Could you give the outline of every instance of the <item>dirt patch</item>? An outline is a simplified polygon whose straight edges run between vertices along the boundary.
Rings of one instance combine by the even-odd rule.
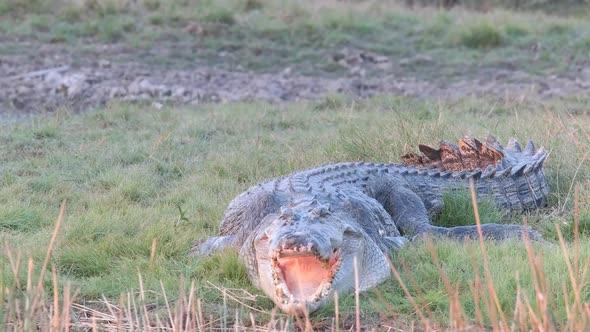
[[[590,93],[590,67],[580,68],[578,72],[569,75],[542,77],[521,71],[513,66],[498,66],[498,68],[482,70],[474,77],[465,78],[455,77],[451,83],[442,76],[431,80],[416,79],[411,69],[424,62],[431,64],[433,60],[424,56],[394,60],[381,55],[358,50],[345,50],[329,55],[336,66],[341,66],[346,74],[335,78],[304,76],[289,68],[275,73],[265,73],[194,66],[180,69],[139,62],[112,60],[110,56],[123,53],[126,59],[133,58],[133,49],[113,46],[97,45],[91,53],[81,54],[53,45],[26,45],[22,47],[35,47],[40,51],[26,55],[8,55],[0,58],[0,119],[18,118],[66,106],[78,112],[103,105],[111,100],[150,101],[157,107],[165,102],[180,104],[197,104],[205,102],[224,102],[258,100],[277,102],[318,99],[330,94],[342,94],[361,98],[384,94],[442,100],[456,99],[468,96],[529,97],[543,98],[561,96],[581,96]],[[366,75],[367,71],[374,74],[376,68],[379,75]]]

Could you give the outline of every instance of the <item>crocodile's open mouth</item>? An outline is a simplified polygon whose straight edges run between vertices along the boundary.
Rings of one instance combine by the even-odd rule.
[[[272,258],[273,276],[277,298],[284,303],[304,304],[308,302],[316,302],[330,294],[333,279],[340,266],[340,259],[341,249],[334,250],[331,256],[327,259],[323,259],[313,252],[304,247],[296,249],[284,249],[277,251],[276,255]]]

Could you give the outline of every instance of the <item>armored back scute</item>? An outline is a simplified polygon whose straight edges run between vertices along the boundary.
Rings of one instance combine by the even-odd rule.
[[[420,154],[411,152],[401,157],[402,163],[396,165],[395,171],[408,177],[412,190],[420,196],[427,207],[434,206],[442,199],[443,192],[455,188],[467,188],[470,179],[474,180],[478,197],[491,197],[497,206],[516,212],[538,208],[545,205],[549,190],[543,169],[543,164],[547,157],[547,152],[543,147],[536,149],[534,143],[530,139],[524,148],[512,137],[504,148],[494,137],[490,135],[485,143],[468,137],[459,140],[457,145],[445,141],[441,142],[438,149],[433,148],[426,145],[419,145]]]

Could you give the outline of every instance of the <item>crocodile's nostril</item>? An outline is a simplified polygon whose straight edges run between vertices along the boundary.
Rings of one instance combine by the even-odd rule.
[[[281,242],[281,247],[284,249],[293,249],[303,247],[309,247],[309,240],[303,237],[298,236],[294,236],[292,237],[284,238]]]

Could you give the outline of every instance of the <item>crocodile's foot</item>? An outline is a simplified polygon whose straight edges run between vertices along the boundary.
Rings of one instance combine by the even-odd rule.
[[[207,239],[193,242],[191,250],[189,255],[196,256],[209,256],[226,248],[230,247],[234,244],[235,238],[234,236],[214,236]]]

